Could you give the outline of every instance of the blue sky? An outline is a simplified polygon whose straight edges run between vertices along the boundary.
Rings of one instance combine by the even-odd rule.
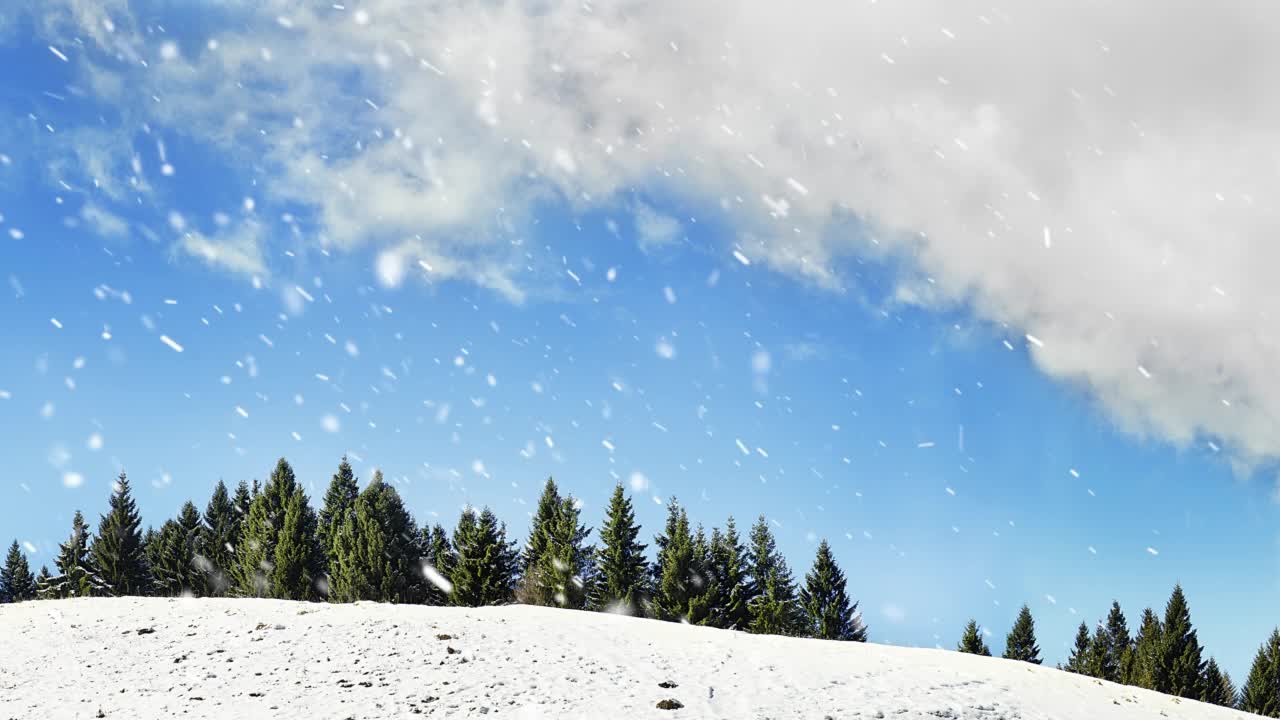
[[[593,525],[614,482],[628,484],[649,537],[674,494],[709,528],[733,513],[742,527],[766,512],[798,575],[821,537],[831,540],[876,641],[951,648],[970,615],[994,633],[997,648],[1022,601],[1033,607],[1047,660],[1060,662],[1080,620],[1095,621],[1118,598],[1135,630],[1142,606],[1162,607],[1174,582],[1184,583],[1205,647],[1241,680],[1279,597],[1270,441],[1274,394],[1257,372],[1238,333],[1271,298],[1253,298],[1248,275],[1206,271],[1172,233],[1159,242],[1167,271],[1127,265],[1143,248],[1073,241],[1090,223],[1030,220],[1022,204],[999,212],[1003,230],[1021,227],[1035,253],[1064,252],[1050,263],[968,238],[949,245],[933,236],[968,228],[954,205],[987,206],[979,192],[1019,155],[988,154],[952,175],[943,196],[907,162],[866,169],[808,154],[837,132],[826,118],[793,141],[759,100],[777,99],[734,71],[728,88],[746,95],[710,134],[745,136],[744,106],[775,132],[745,159],[690,129],[703,116],[647,96],[697,95],[673,83],[687,61],[653,61],[629,102],[651,108],[608,118],[611,84],[550,91],[501,74],[491,54],[469,64],[458,28],[475,19],[515,46],[554,45],[558,24],[517,12],[471,19],[447,2],[429,6],[443,34],[411,52],[392,29],[326,57],[326,47],[351,32],[426,22],[390,0],[361,19],[354,10],[289,16],[286,6],[175,9],[167,4],[33,4],[0,24],[5,124],[0,130],[0,329],[0,417],[10,449],[0,533],[29,544],[36,565],[50,563],[77,507],[96,519],[119,469],[133,477],[146,523],[158,525],[189,498],[203,507],[216,480],[264,479],[277,456],[288,457],[316,500],[344,452],[365,480],[379,467],[396,483],[420,522],[452,524],[464,504],[491,505],[519,537],[546,476],[582,499]],[[876,111],[832,115],[888,158],[906,151],[875,134]],[[1081,210],[1047,181],[1025,193],[1055,218]],[[577,101],[590,122],[585,132],[555,113]],[[869,187],[851,195],[822,187],[845,179]],[[641,131],[612,143],[608,123]],[[586,59],[568,56],[556,74],[573,73]],[[699,39],[681,36],[676,52],[695,53]]]

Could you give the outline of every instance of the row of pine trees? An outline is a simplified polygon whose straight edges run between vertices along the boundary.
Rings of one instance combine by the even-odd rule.
[[[1079,625],[1072,650],[1066,663],[1058,666],[1062,670],[1100,679],[1250,712],[1267,717],[1280,717],[1280,629],[1273,631],[1269,639],[1260,647],[1245,685],[1238,692],[1228,673],[1221,669],[1214,658],[1203,659],[1204,652],[1192,623],[1188,602],[1180,585],[1176,584],[1166,605],[1163,621],[1150,607],[1144,609],[1137,635],[1131,636],[1126,618],[1119,603],[1114,600],[1106,619],[1097,623],[1092,633],[1084,621]],[[1034,620],[1029,608],[1023,605],[1007,638],[1003,657],[1040,665],[1042,660],[1035,636]],[[992,656],[976,621],[971,619],[964,629],[957,650],[963,653]]]
[[[474,607],[512,602],[624,613],[755,633],[865,642],[868,633],[828,543],[822,540],[803,584],[797,584],[764,516],[757,520],[744,543],[731,516],[723,528],[692,527],[684,508],[672,498],[663,531],[655,537],[656,562],[648,562],[631,501],[620,484],[614,488],[595,545],[587,543],[592,530],[582,523],[580,503],[547,480],[523,550],[508,538],[506,526],[488,509],[464,508],[451,535],[440,524],[419,528],[395,489],[377,472],[363,491],[344,457],[316,514],[288,462],[281,458],[265,484],[241,482],[233,494],[219,481],[203,513],[187,501],[174,519],[144,532],[127,476],[121,473],[94,534],[78,510],[68,540],[60,545],[55,575],[45,566],[34,576],[16,540],[0,572],[0,601],[125,595],[271,598],[339,602],[369,601]],[[1239,692],[1213,658],[1204,661],[1182,587],[1176,586],[1167,604],[1163,621],[1148,607],[1133,638],[1118,602],[1092,632],[1081,622],[1072,653],[1062,670],[1280,718],[1280,629],[1261,646],[1245,685]],[[1006,640],[1005,658],[1041,664],[1031,610],[1023,606]],[[975,620],[968,622],[957,650],[966,653],[992,655]]]
[[[692,527],[684,508],[672,498],[664,531],[656,537],[656,563],[647,561],[632,503],[620,484],[614,489],[595,546],[587,542],[592,530],[583,524],[578,501],[547,480],[523,550],[508,538],[507,527],[488,509],[463,509],[452,534],[439,524],[419,528],[394,488],[377,473],[362,491],[348,461],[343,457],[316,514],[288,462],[281,458],[265,484],[241,482],[233,493],[220,481],[202,514],[191,501],[159,528],[144,531],[126,474],[120,474],[95,534],[77,510],[69,538],[60,545],[55,574],[44,566],[35,577],[15,541],[0,580],[0,599],[15,600],[128,595],[272,598],[339,602],[368,601],[477,607],[511,602],[626,613],[720,628],[837,640],[866,641],[867,632],[829,545],[822,541],[804,584],[797,584],[763,515],[745,543],[731,517],[723,528]]]

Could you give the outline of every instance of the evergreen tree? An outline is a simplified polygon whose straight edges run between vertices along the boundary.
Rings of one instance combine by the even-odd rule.
[[[528,539],[520,557],[521,569],[526,573],[537,566],[546,548],[546,538],[542,531],[544,525],[552,521],[559,511],[562,503],[562,499],[553,478],[548,477],[532,519]]]
[[[447,533],[441,525],[436,524],[428,530],[425,526],[422,530],[422,543],[424,550],[424,555],[421,568],[424,580],[424,602],[429,605],[448,605],[453,586],[450,580],[454,565],[452,547]]]
[[[655,618],[670,621],[688,620],[690,599],[698,592],[693,581],[695,573],[694,539],[690,531],[687,513],[673,496],[668,505],[668,515],[665,532],[654,539],[658,547],[658,566],[659,579],[656,585],[653,606]]]
[[[266,484],[253,497],[244,525],[243,535],[236,559],[236,579],[239,593],[251,596],[306,600],[318,598],[322,580],[324,560],[315,536],[316,518],[288,462],[281,457]]]
[[[1160,674],[1163,684],[1155,689],[1178,697],[1199,698],[1201,694],[1201,682],[1204,669],[1202,658],[1202,647],[1198,644],[1197,634],[1192,625],[1188,605],[1180,585],[1176,585],[1167,605],[1163,627],[1163,638],[1160,656]]]
[[[339,602],[350,602],[381,599],[383,581],[390,573],[390,567],[386,560],[385,538],[378,523],[373,506],[368,497],[358,497],[353,507],[345,510],[343,519],[332,539],[331,547],[332,557],[330,564],[330,599]]]
[[[1109,658],[1107,667],[1112,668],[1111,673],[1103,679],[1114,682],[1121,683],[1127,682],[1132,672],[1132,666],[1134,661],[1133,642],[1130,636],[1126,619],[1118,602],[1114,601],[1107,617],[1106,626]]]
[[[1210,657],[1205,666],[1204,674],[1202,678],[1202,692],[1199,699],[1204,702],[1226,707],[1235,707],[1236,692],[1229,676],[1220,669],[1214,658]]]
[[[42,600],[51,599],[56,597],[53,586],[53,577],[46,565],[42,565],[39,573],[36,579],[36,598]]]
[[[71,533],[67,541],[60,545],[59,554],[55,562],[59,574],[48,579],[45,585],[43,597],[47,599],[57,598],[86,597],[92,594],[93,585],[91,579],[93,572],[88,549],[88,540],[90,531],[78,509],[74,514]]]
[[[31,571],[26,557],[15,538],[10,547],[3,567],[0,571],[0,602],[21,602],[35,598],[36,592],[36,581]]]
[[[713,548],[722,543],[723,539],[718,529],[714,530],[712,538],[708,540],[704,529],[700,524],[693,536],[692,553],[688,585],[689,589],[688,608],[683,620],[691,624],[713,626],[717,626],[717,609],[716,604],[720,594],[717,579],[712,573],[712,558]]]
[[[204,595],[206,576],[196,561],[198,544],[202,528],[200,516],[194,504],[188,501],[182,506],[177,520],[169,520],[164,523],[155,542],[156,548],[149,554],[155,591],[163,596]]]
[[[760,634],[795,635],[802,632],[805,625],[804,614],[797,601],[794,581],[786,560],[776,548],[776,542],[765,518],[762,514],[753,526],[750,537],[751,549],[749,560],[750,573],[758,593],[748,607],[750,617],[748,627],[750,632]]]
[[[248,483],[242,480],[239,483],[232,499],[232,504],[235,509],[239,526],[236,531],[238,535],[242,533],[244,523],[247,518],[254,493],[251,493]],[[255,480],[255,489],[257,481]]]
[[[1014,659],[1039,665],[1043,662],[1040,656],[1040,650],[1036,642],[1034,627],[1034,621],[1028,606],[1024,604],[1020,610],[1013,627],[1007,637],[1006,648],[1003,657],[1007,659]]]
[[[345,521],[348,510],[353,508],[360,491],[352,468],[345,454],[341,460],[337,471],[333,476],[324,497],[317,521],[317,541],[325,556],[327,571],[332,579],[335,574],[335,556],[333,544],[339,526]]]
[[[550,605],[580,609],[585,607],[589,594],[587,584],[593,577],[594,548],[583,544],[591,531],[580,523],[580,511],[574,498],[565,497],[549,510],[548,516],[540,522],[536,522],[526,549],[534,551],[524,558],[532,564],[527,565],[522,584],[526,587],[525,601],[543,605]],[[549,479],[544,497],[554,490],[553,482]]]
[[[717,627],[735,629],[746,629],[750,620],[749,607],[759,592],[748,572],[748,553],[739,536],[734,518],[729,516],[724,534],[714,533],[712,539],[709,575],[713,576],[713,582],[716,592],[713,624]]]
[[[1156,614],[1149,608],[1145,608],[1138,634],[1135,640],[1130,676],[1124,681],[1128,684],[1154,690],[1164,685],[1161,676],[1161,653],[1163,628]]]
[[[151,580],[140,527],[140,518],[126,474],[121,471],[110,499],[108,513],[101,518],[90,551],[95,574],[93,578],[95,592],[108,596],[144,595],[150,590]]]
[[[1276,629],[1258,650],[1247,679],[1239,694],[1239,709],[1248,712],[1267,717],[1280,717],[1280,629]]]
[[[1080,674],[1088,674],[1088,664],[1091,653],[1091,640],[1087,625],[1083,620],[1079,626],[1076,634],[1073,648],[1066,664],[1062,669],[1068,672]]]
[[[381,471],[375,471],[373,480],[362,493],[369,503],[381,534],[385,561],[384,570],[379,583],[379,601],[404,604],[421,602],[426,591],[419,564],[424,552],[416,522],[406,508],[400,495],[395,487],[385,482]]]
[[[216,597],[224,595],[230,587],[236,547],[240,544],[240,514],[224,483],[219,480],[204,513],[202,521],[203,525],[198,535],[196,564],[204,574],[203,582],[205,594]],[[247,486],[241,484],[247,501]]]
[[[857,611],[857,601],[851,604],[846,593],[846,577],[835,561],[828,543],[824,538],[819,545],[813,567],[807,575],[805,585],[800,589],[799,603],[808,616],[809,634],[814,638],[866,642],[867,632]]]
[[[637,614],[647,598],[647,563],[644,557],[646,545],[636,542],[641,528],[636,522],[632,503],[620,483],[615,486],[600,533],[601,546],[597,552],[598,575],[593,602],[597,608],[619,611],[629,614]]]
[[[505,603],[510,600],[518,571],[519,557],[512,542],[507,541],[506,529],[487,507],[480,514],[468,507],[462,514],[453,536],[454,555],[450,578],[454,589],[449,601],[454,605],[475,607]]]
[[[1099,624],[1096,628],[1086,658],[1085,674],[1095,678],[1114,681],[1118,674],[1118,669],[1113,663],[1109,634],[1105,625]]]
[[[960,641],[957,647],[958,652],[983,656],[990,657],[991,653],[989,648],[983,639],[978,625],[974,619],[970,619],[966,625]]]

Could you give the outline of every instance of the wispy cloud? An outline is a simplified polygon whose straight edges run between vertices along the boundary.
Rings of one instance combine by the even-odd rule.
[[[225,153],[229,162],[269,173],[268,201],[299,203],[313,211],[326,247],[369,247],[411,260],[427,252],[453,275],[520,298],[525,282],[514,240],[535,202],[554,198],[575,208],[611,202],[639,186],[679,192],[728,218],[742,233],[722,248],[727,267],[735,243],[754,263],[827,288],[841,288],[845,260],[891,254],[903,262],[901,300],[930,306],[963,304],[978,317],[1011,328],[1010,339],[1050,375],[1085,388],[1124,429],[1182,444],[1217,435],[1246,461],[1280,453],[1280,339],[1267,329],[1280,310],[1271,270],[1280,259],[1274,202],[1280,109],[1268,70],[1280,60],[1280,8],[1154,0],[1084,7],[1046,4],[1003,12],[975,0],[923,0],[889,3],[772,2],[516,3],[374,0],[346,10],[283,1],[231,5],[206,44],[163,51],[168,38],[137,31],[123,4],[41,3],[45,31],[93,40],[72,59],[123,74],[129,108]],[[183,240],[197,255],[223,262],[206,239]],[[233,251],[231,264],[253,273],[262,264]]]

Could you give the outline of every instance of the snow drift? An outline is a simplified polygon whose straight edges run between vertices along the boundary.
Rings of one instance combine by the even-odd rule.
[[[1238,712],[1023,663],[934,650],[761,636],[603,614],[518,606],[471,609],[366,604],[340,605],[263,600],[210,600],[123,598],[29,602],[0,608],[0,718],[382,718],[411,716],[549,718],[947,718],[954,720],[1142,720],[1221,720],[1250,717]]]

